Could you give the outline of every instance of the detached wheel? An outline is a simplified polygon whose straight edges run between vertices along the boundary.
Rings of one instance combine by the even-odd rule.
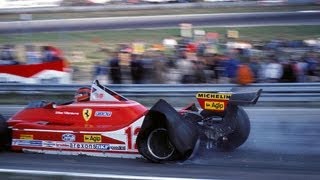
[[[218,140],[217,147],[219,149],[223,151],[231,151],[235,149],[241,145],[247,140],[250,133],[250,123],[249,118],[247,114],[242,107],[238,107],[238,110],[236,120],[236,127],[234,131],[230,134],[229,135]]]
[[[166,129],[162,128],[156,128],[158,129],[154,129],[149,135],[147,141],[147,146],[148,150],[153,157],[159,160],[167,160],[171,158],[175,151],[175,149],[173,145],[171,143],[169,139],[168,132]]]

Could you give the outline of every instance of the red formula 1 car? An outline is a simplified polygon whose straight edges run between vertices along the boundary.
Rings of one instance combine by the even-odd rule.
[[[247,114],[239,105],[256,104],[262,90],[252,91],[235,90],[228,92],[201,92],[196,95],[201,107],[200,111],[194,103],[181,110],[177,111],[165,101],[161,99],[154,106],[149,109],[137,102],[128,99],[102,85],[95,81],[87,93],[91,97],[85,101],[75,101],[59,105],[42,101],[32,102],[25,108],[11,117],[7,122],[7,128],[2,128],[1,133],[7,135],[2,139],[2,143],[12,150],[53,154],[89,155],[95,156],[116,157],[144,157],[152,162],[179,161],[188,159],[201,143],[210,148],[217,148],[223,150],[233,150],[245,142],[250,132],[250,123]],[[78,96],[83,100],[87,97],[82,94]]]

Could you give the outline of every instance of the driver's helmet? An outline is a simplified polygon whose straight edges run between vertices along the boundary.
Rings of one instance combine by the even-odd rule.
[[[91,89],[88,87],[82,87],[80,88],[76,91],[76,92],[74,97],[76,102],[78,102],[89,101],[90,97],[90,95]]]

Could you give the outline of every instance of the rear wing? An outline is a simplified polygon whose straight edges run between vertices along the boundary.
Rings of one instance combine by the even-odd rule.
[[[232,91],[226,92],[200,92],[196,94],[196,97],[202,109],[220,112],[225,111],[228,105],[228,104],[237,105],[245,105],[256,104],[261,94],[262,90],[263,89],[258,89],[238,88],[234,88],[230,90]]]
[[[255,89],[243,87],[235,87],[231,89],[232,94],[229,100],[229,103],[236,105],[245,105],[256,104],[262,92],[262,89]]]

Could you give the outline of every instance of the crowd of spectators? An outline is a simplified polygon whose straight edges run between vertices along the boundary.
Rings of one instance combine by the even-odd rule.
[[[93,75],[92,79],[107,79],[107,83],[119,84],[124,83],[142,84],[183,83],[191,83],[195,84],[200,83],[236,83],[243,84],[269,82],[320,82],[320,54],[319,47],[313,45],[307,44],[303,41],[293,41],[275,40],[257,45],[243,46],[226,46],[226,43],[218,45],[224,48],[218,48],[212,51],[213,44],[206,42],[196,43],[188,39],[183,39],[177,42],[173,39],[165,39],[166,44],[162,44],[152,48],[146,49],[141,53],[135,53],[130,44],[120,45],[118,49],[107,52],[107,58],[102,62],[96,62],[92,71]],[[36,64],[54,60],[54,54],[49,46],[37,47],[30,45],[25,45],[25,64]],[[10,65],[21,64],[17,58],[14,45],[2,45],[0,53],[0,65]]]
[[[316,82],[320,81],[320,54],[318,50],[305,44],[301,41],[271,41],[262,45],[248,49],[238,48],[233,47],[227,48],[223,52],[207,53],[206,48],[208,44],[199,44],[195,45],[189,42],[183,44],[179,43],[172,49],[174,53],[167,53],[163,51],[152,51],[141,54],[135,54],[128,52],[124,52],[130,55],[128,63],[123,65],[120,55],[123,52],[119,49],[112,53],[111,58],[106,59],[105,63],[101,64],[97,63],[94,69],[94,78],[107,77],[110,83],[118,84],[121,83],[132,83],[136,84],[147,83],[235,83],[243,84],[269,82]]]
[[[15,45],[10,44],[7,44],[0,46],[0,65],[7,65],[28,64],[39,64],[44,62],[48,62],[52,61],[56,59],[54,51],[52,50],[50,46],[45,46],[37,47],[33,45],[25,45],[25,54],[24,61],[22,61],[18,58],[17,54],[17,50],[15,46]]]

